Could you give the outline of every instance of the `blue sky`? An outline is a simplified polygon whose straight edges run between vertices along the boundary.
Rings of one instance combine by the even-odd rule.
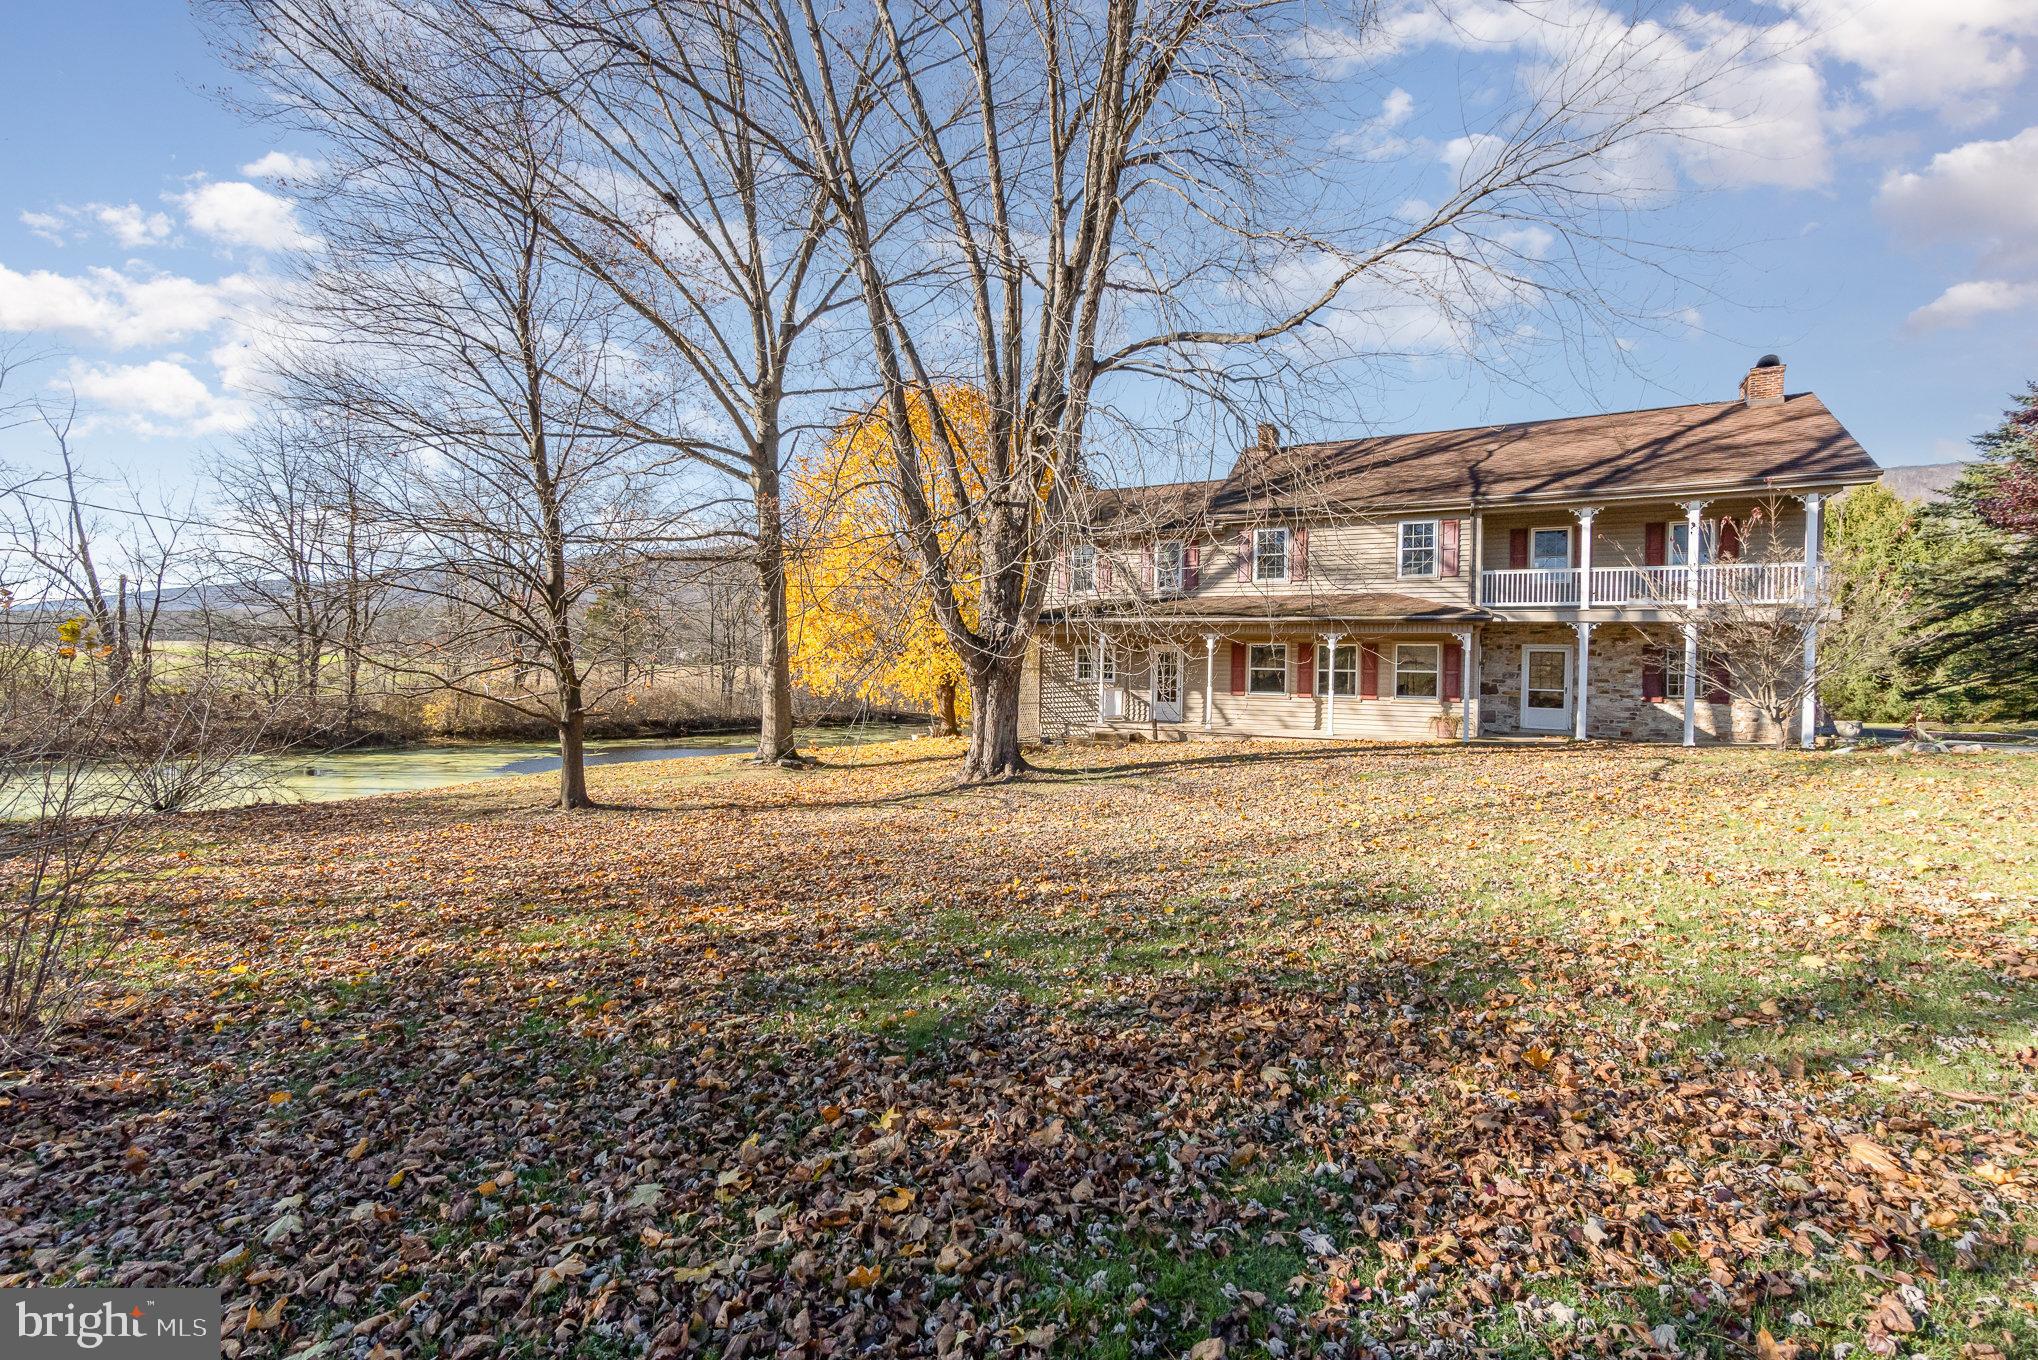
[[[1728,397],[1753,357],[1773,349],[1789,362],[1791,390],[1815,389],[1884,464],[1957,457],[2038,366],[2038,0],[1791,0],[1665,11],[1724,42],[1756,34],[1777,54],[1721,98],[1737,121],[1718,149],[1675,166],[1678,200],[1651,225],[1705,250],[1688,272],[1707,287],[1654,305],[1660,323],[1538,370],[1535,383],[1500,381],[1444,352],[1387,367],[1354,386],[1349,419],[1372,430],[1440,427]],[[84,412],[78,446],[94,466],[179,483],[207,447],[231,438],[253,413],[247,339],[285,251],[303,237],[284,192],[291,157],[318,153],[227,111],[214,96],[229,80],[182,4],[79,1],[15,8],[0,63],[0,337],[23,337],[50,355],[29,381],[78,391]],[[1355,134],[1390,140],[1416,174],[1439,174],[1454,139],[1477,127],[1481,102],[1537,57],[1536,41],[1501,0],[1385,0],[1382,27],[1361,41],[1325,22],[1325,74],[1344,81]],[[1543,21],[1594,10],[1594,0],[1530,0]],[[21,460],[36,456],[22,431],[0,437],[0,453]],[[1347,432],[1329,427],[1293,431],[1302,438]]]

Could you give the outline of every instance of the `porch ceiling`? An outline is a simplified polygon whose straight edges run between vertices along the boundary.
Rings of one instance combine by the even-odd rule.
[[[1206,597],[1136,601],[1109,601],[1045,610],[1042,615],[1043,623],[1096,625],[1169,623],[1198,624],[1276,622],[1435,623],[1478,623],[1499,617],[1492,612],[1467,605],[1444,604],[1395,591],[1282,597]]]

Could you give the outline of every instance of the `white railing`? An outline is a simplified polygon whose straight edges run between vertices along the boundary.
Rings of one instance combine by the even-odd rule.
[[[1515,569],[1486,571],[1482,573],[1482,600],[1485,604],[1509,606],[1568,606],[1577,605],[1580,571],[1568,569]]]
[[[1695,569],[1698,601],[1702,604],[1732,601],[1763,604],[1792,603],[1802,598],[1804,571],[1803,563],[1734,563],[1706,564]],[[1593,567],[1590,596],[1593,606],[1651,605],[1680,606],[1690,598],[1693,568],[1683,566]],[[1482,572],[1481,603],[1501,607],[1578,606],[1581,571],[1576,569],[1513,569]]]

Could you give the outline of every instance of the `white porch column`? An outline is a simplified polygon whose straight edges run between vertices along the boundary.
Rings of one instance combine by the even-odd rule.
[[[1815,745],[1817,722],[1817,644],[1822,545],[1822,495],[1808,492],[1803,498],[1806,518],[1804,565],[1802,576],[1803,598],[1807,613],[1804,635],[1803,664],[1807,679],[1800,721],[1800,746],[1809,750]]]
[[[1474,630],[1467,629],[1457,634],[1461,647],[1461,666],[1460,691],[1462,740],[1468,744],[1474,737],[1473,649],[1475,637]]]
[[[1335,715],[1337,648],[1342,634],[1333,632],[1323,636],[1320,644],[1327,648],[1324,654],[1327,683],[1325,689],[1327,737],[1335,739]]]
[[[1579,601],[1580,608],[1587,609],[1592,608],[1592,580],[1594,539],[1593,528],[1599,507],[1588,506],[1575,509],[1574,513],[1579,523],[1580,541],[1579,560],[1580,564]]]
[[[1578,639],[1577,652],[1574,719],[1574,738],[1581,741],[1586,740],[1588,731],[1589,649],[1593,623],[1581,620],[1573,624]]]
[[[1687,531],[1685,554],[1686,584],[1686,607],[1695,610],[1699,603],[1699,568],[1702,558],[1702,516],[1706,501],[1696,499],[1684,502]]]
[[[1106,680],[1109,643],[1107,638],[1099,631],[1096,652],[1097,692],[1097,720],[1099,727],[1103,727],[1109,720],[1107,716],[1106,699],[1107,688]]]
[[[1698,647],[1697,626],[1694,621],[1683,624],[1685,689],[1683,719],[1683,746],[1695,748],[1695,709],[1698,684]]]
[[[1215,651],[1218,639],[1215,633],[1203,634],[1206,645],[1206,685],[1204,699],[1203,725],[1206,732],[1213,730],[1214,720],[1214,703],[1216,692],[1214,661]]]

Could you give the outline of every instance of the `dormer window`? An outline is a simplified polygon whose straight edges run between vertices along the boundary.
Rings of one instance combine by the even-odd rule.
[[[1158,595],[1181,594],[1185,588],[1185,545],[1179,541],[1163,541],[1155,545],[1153,589]]]
[[[1085,544],[1073,547],[1069,553],[1070,594],[1090,594],[1096,592],[1096,571],[1097,551],[1094,545]]]
[[[1289,580],[1289,530],[1284,527],[1256,529],[1253,535],[1253,580],[1258,583],[1283,582]]]

